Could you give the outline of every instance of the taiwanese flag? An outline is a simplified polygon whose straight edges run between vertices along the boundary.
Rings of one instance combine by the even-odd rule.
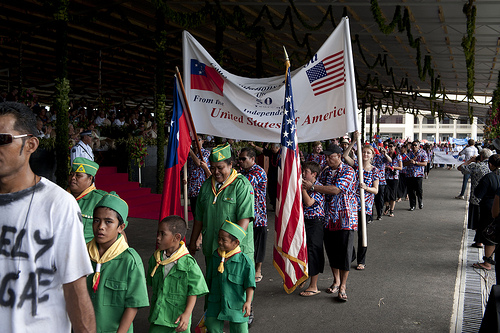
[[[179,82],[175,77],[174,94],[174,102],[170,133],[167,150],[166,166],[165,173],[161,207],[160,212],[159,221],[170,215],[177,215],[182,216],[181,199],[180,201],[181,185],[180,172],[187,159],[189,153],[191,142],[186,112],[186,104],[179,89]]]
[[[223,90],[224,80],[222,76],[213,68],[202,63],[195,59],[191,59],[191,89],[203,90],[207,91],[211,91],[223,97]]]

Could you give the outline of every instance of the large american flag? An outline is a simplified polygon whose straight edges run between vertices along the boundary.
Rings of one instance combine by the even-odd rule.
[[[307,267],[307,251],[303,212],[301,187],[302,183],[300,161],[293,102],[289,62],[287,60],[284,110],[281,137],[281,156],[278,171],[278,181],[275,228],[275,242],[273,254],[274,265],[284,280],[284,288],[287,293],[293,292],[298,284],[306,280],[308,276]]]
[[[335,89],[344,85],[345,80],[344,61],[344,55],[342,50],[325,58],[314,66],[306,71],[307,76],[313,90],[314,95],[317,96]]]

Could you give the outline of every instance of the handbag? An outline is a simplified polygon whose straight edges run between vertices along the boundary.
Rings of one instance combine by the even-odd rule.
[[[497,235],[497,230],[500,231],[499,222],[500,224],[500,216],[498,216],[484,229],[482,233],[485,238],[489,241],[495,244],[498,244]]]

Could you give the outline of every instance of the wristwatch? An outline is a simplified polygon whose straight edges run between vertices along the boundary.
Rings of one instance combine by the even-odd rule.
[[[311,191],[314,191],[314,183],[311,187]]]

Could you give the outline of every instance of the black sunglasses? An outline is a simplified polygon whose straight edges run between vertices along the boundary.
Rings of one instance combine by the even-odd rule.
[[[0,133],[0,146],[9,144],[13,142],[13,139],[24,138],[24,137],[33,136],[33,134],[24,134],[15,136],[9,133]]]
[[[244,161],[248,158],[246,157],[239,157],[240,162],[241,161]]]

